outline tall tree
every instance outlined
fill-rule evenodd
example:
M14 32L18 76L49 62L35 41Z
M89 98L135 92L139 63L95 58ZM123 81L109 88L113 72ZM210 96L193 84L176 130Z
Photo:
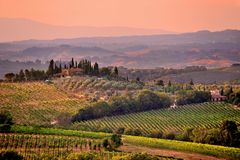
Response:
M220 94L221 95L223 96L224 94L224 89L222 88L221 87Z
M114 67L114 74L117 75L118 75L118 68L116 67Z
M57 64L55 62L54 70L54 74L58 73L59 71Z
M164 81L162 80L157 80L156 84L160 86L164 86Z
M48 77L49 76L53 76L54 72L54 60L52 59L49 64L49 65L47 72Z
M22 69L21 69L19 73L19 81L25 81L25 75Z
M136 79L137 82L140 82L140 78L138 76Z
M109 76L111 73L110 69L107 67L103 67L102 69L101 67L100 74L103 76Z
M238 130L237 125L234 121L230 121L226 120L224 121L223 121L220 127L220 134L222 145L231 146L237 146L239 143L239 137L236 136L240 134L238 133L237 135Z
M59 72L62 73L62 66L61 61L59 67Z
M172 87L170 86L172 85L170 80L169 79L168 86L168 87Z
M78 65L76 60L75 63L75 68L78 68Z
M193 80L191 79L189 84L192 85L194 85Z
M25 69L25 76L27 81L30 81L31 79L31 74L29 70L27 69Z
M99 67L97 62L95 62L93 69L93 71L95 75L99 75Z
M13 73L8 73L4 75L6 76L5 77L7 81L12 82L14 77L15 77L15 74Z
M71 67L69 68L74 68L74 59L72 57L71 63Z

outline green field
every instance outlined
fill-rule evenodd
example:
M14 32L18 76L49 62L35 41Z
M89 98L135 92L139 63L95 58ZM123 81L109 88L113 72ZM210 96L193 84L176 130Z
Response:
M53 120L62 113L68 113L72 115L76 113L84 104L86 100L76 98L60 90L52 84L48 84L41 82L32 82L28 83L0 83L0 111L5 110L9 111L12 115L15 123L21 125L40 125L49 126Z
M123 127L126 129L140 129L144 134L148 134L155 130L159 130L165 132L175 132L182 131L187 128L192 127L211 128L216 127L224 120L234 120L239 123L240 121L240 110L233 107L232 105L224 103L203 103L201 104L197 104L181 106L177 108L173 109L162 109L124 115L108 117L106 117L99 119L84 121L73 124L72 128L76 129L89 130L93 131L99 128L108 128L113 130L117 130L118 128Z

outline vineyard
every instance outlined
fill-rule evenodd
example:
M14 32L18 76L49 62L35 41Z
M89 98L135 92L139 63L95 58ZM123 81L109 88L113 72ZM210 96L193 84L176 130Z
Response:
M37 82L33 82L31 83L0 83L0 110L7 110L12 114L14 122L21 125L42 125L49 126L54 119L62 113L69 113L70 115L74 114L83 106L86 101L83 99L79 99L65 93L56 88L53 84L49 84Z
M110 160L114 157L119 157L129 155L130 153L121 152L117 151L107 151L103 148L102 139L91 139L73 136L48 135L36 134L21 134L11 133L5 134L7 133L0 133L0 152L7 151L14 151L21 155L26 159L32 160L41 159L72 159L68 157L75 157L74 153L75 154L91 154L99 160ZM173 160L176 158L170 157L166 157L162 156L157 159L166 160ZM76 158L71 158L74 159Z
M117 129L122 127L126 129L140 129L142 133L146 135L150 134L153 130L159 130L167 133L170 132L175 132L182 131L187 128L192 127L211 128L216 127L224 120L234 120L239 123L240 121L240 110L235 108L229 104L223 103L203 103L201 104L196 104L181 106L174 108L154 110L146 112L134 113L126 115L114 116L110 117L106 117L99 119L84 121L73 124L72 128L77 129L86 130L90 130L94 131L100 128L107 128L116 131Z
M113 156L126 154L121 152L110 152L104 151L102 145L101 140L84 139L84 138L69 136L38 135L22 134L0 134L0 147L1 151L16 151L26 159L44 159L45 156L50 157L53 159L65 159L68 155L72 153L91 152L96 154L102 159L111 159Z
M16 151L27 159L44 159L45 156L50 157L53 159L66 159L66 156L72 153L91 153L96 154L99 158L99 160L109 160L116 156L120 156L130 154L125 152L113 152L105 151L102 145L101 140L112 135L107 133L91 132L69 130L46 128L40 128L37 130L33 130L33 128L28 126L14 126L12 132L16 133L0 133L0 150L3 151L9 150ZM236 148L213 145L195 143L191 142L187 142L172 140L160 139L143 137L133 136L129 136L123 135L123 145L128 144L153 148L174 150L186 152L197 153L232 159L240 159L240 149ZM161 157L162 160L175 159L170 157Z

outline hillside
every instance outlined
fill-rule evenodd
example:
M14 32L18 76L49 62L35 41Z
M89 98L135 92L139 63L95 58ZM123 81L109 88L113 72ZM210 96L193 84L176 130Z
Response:
M55 25L47 24L32 20L28 19L18 18L4 18L0 17L0 36L1 34L0 42L7 41L25 40L32 39L45 39L68 38L82 37L103 36L112 36L135 35L144 35L174 33L159 29L148 29L140 28L115 26L111 27L105 27L83 26L71 26Z
M0 83L0 111L7 110L11 113L15 123L12 127L10 133L0 134L1 139L0 148L2 151L10 149L17 151L25 157L31 158L42 156L46 153L50 156L61 157L67 156L72 154L89 152L98 156L102 159L110 160L113 156L126 155L144 150L149 154L158 156L162 159L174 159L176 158L191 159L191 157L199 157L200 159L209 158L214 160L218 157L233 158L239 158L238 148L220 146L181 141L122 135L123 139L123 145L117 150L121 152L110 152L105 150L103 146L102 141L112 135L111 133L100 133L100 131L115 131L123 126L126 130L133 129L139 129L142 136L148 136L154 131L161 131L165 133L173 132L178 133L190 127L198 127L208 129L218 127L223 120L233 120L240 124L240 110L227 103L207 103L187 105L172 109L162 109L102 118L84 121L72 124L58 123L61 122L68 122L70 117L78 112L78 110L96 100L94 95L99 95L99 99L106 97L106 100L113 95L123 95L126 89L132 94L144 87L140 84L133 82L110 80L102 78L91 77L74 77L70 79L59 79L52 82L54 83L35 82L13 83ZM98 132L87 132L82 130L98 131ZM61 129L57 127L64 127L69 130ZM109 94L107 94L111 91L116 91ZM184 152L192 152L190 154ZM165 149L169 150L166 153Z
M82 97L88 99L97 101L98 100L108 100L111 96L123 94L130 93L134 94L135 91L143 88L143 85L138 83L125 81L110 80L106 78L88 77L78 77L76 76L69 79L58 79L54 80L55 85L60 89L69 93L71 93L77 97Z
M168 75L160 77L159 79L161 79L167 82L170 80L170 81L178 83L189 83L191 79L195 82L194 83L208 84L219 83L223 83L229 81L238 80L239 82L240 78L240 67L238 66L234 67L227 67L216 69L210 69L205 71L197 72L193 72L176 74Z
M85 58L89 59L93 62L97 62L102 66L123 66L129 68L142 68L146 69L160 67L182 68L186 66L195 65L202 65L213 68L229 66L233 63L236 63L240 61L239 53L240 49L239 45L240 41L240 30L226 30L217 32L203 31L189 33L161 35L135 36L109 37L98 37L84 38L66 39L44 40L32 40L13 42L0 43L0 59L5 60L7 59L13 61L34 61L38 59L44 62L52 59L65 61L73 56L77 59Z
M57 89L54 85L41 82L33 82L29 83L0 83L0 110L9 110L13 117L13 121L17 124L24 125L42 125L47 126L51 125L56 118L62 114L67 113L71 115L77 113L78 110L84 105L85 101L84 99L78 99Z
M124 127L125 131L129 129L139 129L143 135L149 135L154 131L159 130L165 133L182 131L187 128L196 127L212 128L216 127L224 120L234 120L240 123L240 110L235 108L229 104L221 103L204 103L200 104L196 104L190 105L180 106L174 109L163 109L144 112L128 114L119 116L106 117L104 118L93 120L84 121L73 124L72 128L75 129L90 130L95 131L99 129L110 129L115 132L118 128Z

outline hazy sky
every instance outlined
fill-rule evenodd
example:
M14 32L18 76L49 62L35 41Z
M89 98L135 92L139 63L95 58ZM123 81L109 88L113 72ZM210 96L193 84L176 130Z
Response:
M165 30L180 32L193 31L205 29L216 30L220 30L228 28L236 29L240 29L240 0L0 0L0 17L19 18L26 18L50 24L70 26L73 25L98 26L122 26L146 28L164 29Z

